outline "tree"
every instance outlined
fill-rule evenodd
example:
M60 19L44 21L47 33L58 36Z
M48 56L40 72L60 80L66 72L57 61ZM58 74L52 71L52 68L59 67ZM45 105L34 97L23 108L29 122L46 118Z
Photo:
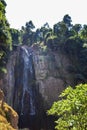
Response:
M34 41L34 36L35 32L34 34L33 30L35 27L32 21L28 21L30 22L26 22L26 24L24 28L23 26L21 31L23 32L22 36L22 40L23 44L29 45L33 45L32 44Z
M80 32L82 27L81 24L75 24L74 27L73 25L71 30L73 31L74 35L77 35L78 36Z
M35 43L40 42L42 40L42 36L40 30L41 29L37 29L34 36Z
M87 41L87 25L84 25L81 31L81 34L82 40L83 38L86 43Z
M66 27L71 27L72 26L71 22L72 22L71 18L67 13L63 18L63 22L68 26Z
M4 0L0 0L0 71L1 73L4 69L2 68L6 65L7 59L7 52L9 52L12 46L12 45L11 42L12 44L11 37L9 24L6 18L5 14L6 2Z
M42 34L42 39L45 43L46 41L46 40L52 33L52 29L50 28L48 23L47 22L40 28L41 36Z
M59 96L61 99L53 104L50 110L48 110L48 115L53 115L57 116L58 120L56 120L56 127L54 127L58 130L87 130L87 84L80 84L78 85L74 88L73 88L70 86L64 90L60 96Z
M21 43L21 38L20 37L21 33L20 35L21 32L19 30L12 28L11 27L10 31L12 38L12 44L16 45Z
M11 48L11 40L10 29L9 24L6 18L5 13L6 4L4 0L1 0L0 3L0 45L4 46L4 45L9 48L10 46Z
M58 23L54 25L53 29L54 33L54 35L57 35L59 42L59 43L63 44L61 43L65 43L67 36L66 36L68 31L68 27L66 25L63 21L59 22Z

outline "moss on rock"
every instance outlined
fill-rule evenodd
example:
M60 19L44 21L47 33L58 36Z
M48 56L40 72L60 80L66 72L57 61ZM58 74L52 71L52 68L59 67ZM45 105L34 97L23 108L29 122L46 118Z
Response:
M4 102L4 95L2 90L0 90L0 130L17 130L18 128L17 123L18 125L18 115L8 104Z

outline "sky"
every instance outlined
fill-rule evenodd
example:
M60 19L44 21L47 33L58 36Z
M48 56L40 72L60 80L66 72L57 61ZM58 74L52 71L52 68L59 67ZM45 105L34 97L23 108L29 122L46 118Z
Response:
M73 24L77 24L78 23L84 25L82 24L87 24L87 0L6 0L7 5L6 10L6 16L10 24L10 27L18 29L21 29L21 26L25 26L26 22L29 22L31 19L34 24L36 28L40 28L42 26L47 22L49 23L50 27L54 27L52 26L57 23L63 19L64 15L69 14L67 15L71 16L72 22Z

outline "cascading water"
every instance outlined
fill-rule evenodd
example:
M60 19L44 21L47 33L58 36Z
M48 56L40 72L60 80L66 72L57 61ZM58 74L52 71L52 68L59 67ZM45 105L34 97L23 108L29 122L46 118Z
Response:
M34 94L33 96L32 85L31 87L28 81L29 77L28 78L28 73L30 70L30 74L33 75L33 71L31 59L32 54L31 54L30 50L27 49L29 48L22 47L23 51L23 55L22 56L24 61L23 76L23 91L22 98L21 102L22 100L21 114L23 114L24 104L25 106L24 101L24 99L26 92L29 94L30 100L30 113L28 114L33 115L35 115L35 107L33 99Z
M19 115L19 127L22 128L28 127L30 128L32 124L33 123L37 113L36 104L37 104L36 101L37 100L36 97L36 93L35 76L33 63L32 54L32 48L30 48L26 46L23 46L19 47L17 51L18 53L17 52L16 62L14 68L14 85L13 83L14 88L13 99L12 98L13 102L13 106L12 107L16 110Z

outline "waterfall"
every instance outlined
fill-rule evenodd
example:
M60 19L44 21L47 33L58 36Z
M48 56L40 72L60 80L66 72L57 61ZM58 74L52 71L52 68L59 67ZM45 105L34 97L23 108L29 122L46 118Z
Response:
M23 110L27 108L24 108L25 104L24 103L26 93L26 91L29 96L29 100L30 112L29 114L31 115L35 115L35 106L33 98L34 94L33 89L29 82L29 78L32 78L33 74L32 61L31 62L32 54L30 49L23 46L22 49L23 50L22 55L24 65L23 70L23 82L22 80L23 84L23 91L21 103L21 114L23 114ZM30 76L32 77L29 77Z
M30 107L30 113L28 114L32 115L35 115L35 107L33 98L34 94L33 96L32 86L29 85L28 80L29 76L28 78L28 71L30 71L30 75L34 74L33 73L33 71L31 59L32 54L29 49L30 48L22 47L23 53L22 57L23 57L24 64L23 73L23 90L22 101L21 99L22 103L21 114L23 114L24 103L24 99L26 92L29 94L30 98L30 103L29 101Z
M17 47L16 50L11 53L7 66L7 70L8 72L6 76L6 81L7 91L6 89L7 98L6 100L9 105L17 112L19 116L19 120L18 124L19 128L32 128L33 126L32 122L36 124L36 119L35 121L37 114L38 116L37 108L38 104L37 94L37 90L35 82L35 76L33 60L33 55L32 48L24 45L24 46Z
M37 72L33 69L35 69L35 61L38 65L38 62L40 67L40 65L38 55L36 55L34 48L24 45L16 48L15 51L12 51L7 65L7 69L8 73L7 72L5 83L6 87L6 91L5 91L7 95L6 98L7 98L6 100L9 105L11 105L18 114L19 116L19 120L18 125L19 129L28 128L31 130L37 130L44 129L42 130L48 130L48 128L46 129L51 123L48 122L49 121L49 120L46 114L45 115L44 104L43 106L44 102L42 95L41 96L39 85L35 76L36 76L35 72ZM40 69L38 66L38 70ZM35 58L33 57L36 56Z

